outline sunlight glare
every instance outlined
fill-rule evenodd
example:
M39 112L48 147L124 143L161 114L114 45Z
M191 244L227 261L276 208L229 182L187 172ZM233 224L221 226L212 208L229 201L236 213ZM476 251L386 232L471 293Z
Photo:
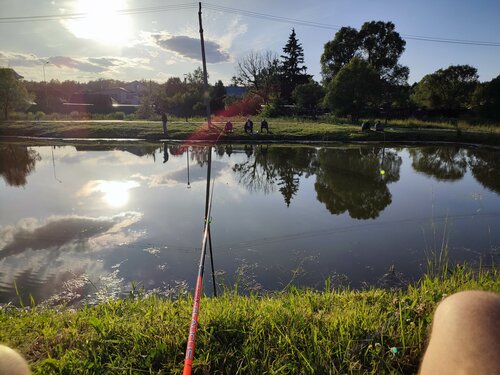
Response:
M95 191L103 192L103 200L109 205L113 207L121 207L128 203L129 199L129 190L136 187L140 186L138 182L132 181L127 181L123 182L117 181L100 181L98 185L95 187Z
M130 15L119 15L118 10L126 9L126 0L78 0L75 9L75 13L87 13L88 17L80 19L65 20L61 21L67 28L70 32L78 38L89 39L105 44L119 46L126 45L132 35L132 23Z

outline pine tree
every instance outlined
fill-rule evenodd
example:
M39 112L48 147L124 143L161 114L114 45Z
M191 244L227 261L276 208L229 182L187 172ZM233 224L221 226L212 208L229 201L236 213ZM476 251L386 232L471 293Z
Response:
M280 56L282 60L281 65L281 81L282 85L281 94L286 101L290 101L291 95L296 86L303 84L308 82L310 76L306 74L307 68L304 64L304 54L302 46L298 41L294 28L291 33L287 43L283 49L284 54Z

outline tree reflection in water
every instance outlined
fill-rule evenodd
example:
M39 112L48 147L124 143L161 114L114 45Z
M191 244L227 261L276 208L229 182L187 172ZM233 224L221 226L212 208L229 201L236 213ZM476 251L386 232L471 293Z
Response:
M420 147L408 149L412 159L412 167L418 172L420 172L432 177L440 181L453 181L461 179L465 175L467 168L466 151L458 147Z
M25 146L20 146L8 144L0 144L0 173L8 185L15 186L25 186L27 182L26 177L35 170L36 162L41 160L40 154L36 151Z
M298 191L301 176L317 175L316 188L318 200L326 205L332 214L340 214L346 211L354 218L364 219L377 217L382 210L391 202L391 196L386 184L399 180L399 172L402 161L400 157L393 151L386 152L380 148L332 149L323 149L319 151L311 147L284 147L264 145L260 145L252 148L252 152L245 148L248 158L245 162L235 164L233 168L242 184L252 191L262 191L267 194L278 188L288 207ZM381 169L385 170L385 175L380 173Z
M500 195L500 152L491 150L469 150L469 165L473 175L476 179L479 182L486 188Z
M315 148L305 147L284 147L264 145L252 146L254 145L244 145L244 151L247 156L247 160L241 163L237 163L233 166L233 170L237 175L239 179L239 183L243 184L249 191L262 191L267 194L273 192L277 186L284 199L288 207L298 191L300 178L304 173L306 177L314 173L314 163L316 152Z
M391 203L392 197L387 187L388 183L398 181L402 160L395 151L386 151L380 148L350 148L346 149L323 149L318 152L319 167L317 171L317 179L315 186L318 200L323 203L332 214L341 214L347 211L352 218L359 219L373 219L379 216L380 212ZM386 172L382 175L381 170Z

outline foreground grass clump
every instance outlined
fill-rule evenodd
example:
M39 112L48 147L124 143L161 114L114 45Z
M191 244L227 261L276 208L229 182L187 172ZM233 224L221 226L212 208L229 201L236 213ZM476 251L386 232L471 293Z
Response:
M464 267L456 267L444 277L425 277L417 284L404 291L374 289L359 291L333 289L327 284L324 292L292 289L278 294L259 296L242 296L228 291L221 298L202 298L194 368L195 374L355 374L416 373L424 350L435 306L445 296L461 290L478 289L500 292L499 274L495 269L478 273ZM35 374L81 374L88 373L111 374L119 373L181 374L192 301L189 297L171 301L153 297L143 298L134 297L76 310L66 308L54 309L35 307L26 310L5 306L0 310L0 341L18 349L28 360Z

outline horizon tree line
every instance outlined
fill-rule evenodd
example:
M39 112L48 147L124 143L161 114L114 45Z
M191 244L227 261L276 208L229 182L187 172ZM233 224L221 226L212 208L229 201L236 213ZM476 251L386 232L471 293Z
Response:
M398 63L406 44L392 22L370 21L363 24L359 30L352 27L342 27L326 45L320 59L322 80L318 83L308 74L304 61L304 50L293 28L280 56L272 51L251 51L237 61L230 86L243 86L247 92L243 98L228 96L223 82L219 80L209 88L210 103L213 113L228 116L261 114L267 117L294 115L315 117L319 114L329 112L341 117L349 117L355 122L358 118L385 115L410 116L418 109L425 109L430 116L435 115L455 118L471 110L478 117L495 120L500 119L500 75L488 82L479 82L477 69L469 65L452 65L424 76L418 83L408 84L409 68ZM0 69L0 107L4 120L12 110L27 110L29 102L37 101L39 110L47 113L54 112L61 100L68 100L76 92L88 92L125 86L127 82L113 79L100 79L83 83L75 81L23 82L16 78L13 69ZM171 77L164 83L140 81L149 88L141 93L141 104L135 115L140 118L149 118L162 110L179 117L204 116L204 88L201 67L182 77Z

